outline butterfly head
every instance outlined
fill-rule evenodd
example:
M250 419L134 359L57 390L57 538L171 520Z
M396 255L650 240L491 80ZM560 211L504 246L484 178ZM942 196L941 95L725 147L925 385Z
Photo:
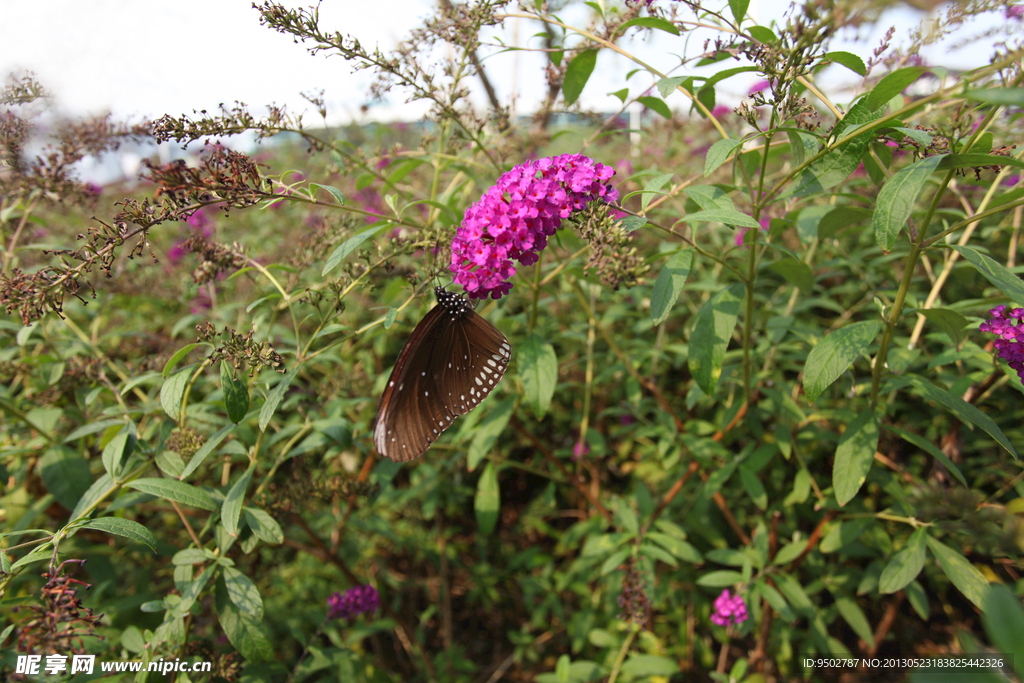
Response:
M461 317L472 308L468 301L464 296L450 292L443 287L436 287L434 291L440 306L442 306L452 317Z

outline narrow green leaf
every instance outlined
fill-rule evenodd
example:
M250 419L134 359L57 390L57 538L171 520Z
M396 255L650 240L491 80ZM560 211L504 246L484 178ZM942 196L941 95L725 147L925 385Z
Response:
M873 461L879 439L879 424L874 412L865 409L847 427L840 438L836 453L833 470L833 485L837 501L841 507L852 500L863 484Z
M780 549L772 561L773 565L783 566L792 562L802 555L805 551L807 547L807 543L798 541L789 544Z
M622 665L622 672L638 677L651 676L662 676L671 677L680 672L679 665L672 659L658 655L632 653Z
M719 292L706 301L697 314L690 340L688 363L689 369L697 384L706 395L713 395L721 374L726 351L739 314L740 305L745 294L745 286L740 283Z
M650 202L656 194L665 194L658 192L672 179L672 174L664 173L653 177L645 184L641 201L642 203L642 210L646 211Z
M155 553L157 541L155 537L148 528L134 521L115 517L101 517L88 521L79 528L89 528L120 536L145 544Z
M883 425L887 430L891 431L910 443L930 454L938 460L965 486L967 486L966 480L958 466L954 463L933 444L920 436L889 424Z
M106 471L115 481L120 474L122 467L133 451L136 444L136 437L134 424L126 423L119 433L107 443L102 454L102 462Z
M221 509L222 522L227 532L233 537L238 535L238 521L240 517L246 492L253 475L255 464L252 464L236 481L231 487L224 499Z
M982 607L982 622L990 640L999 653L1011 654L1014 659L1014 670L1020 676L1024 671L1024 611L1019 597L1004 584L992 583L986 592Z
M697 579L696 584L700 586L715 588L722 588L732 586L743 581L743 573L731 570L716 570L704 574Z
M973 405L946 390L934 385L920 377L908 375L907 380L917 391L923 397L944 406L951 411L962 421L978 427L987 433L1008 451L1017 460L1018 454L1005 435L992 419Z
M961 554L955 550L941 543L930 536L926 536L927 544L938 561L943 572L958 590L979 608L984 608L984 601L989 585L983 574L977 569Z
M217 505L206 491L183 482L172 479L160 478L142 478L124 484L126 487L193 507L213 511L218 509Z
M873 649L875 645L872 629L864 612L855 599L847 596L837 596L835 599L836 606L840 614L858 637L865 641L869 648Z
M487 537L494 531L500 510L500 492L497 475L497 471L493 463L489 461L484 468L478 481L474 504L474 508L480 533Z
M752 26L747 29L751 37L763 44L773 44L778 42L778 39L772 30L763 26Z
M814 610L814 606L803 587L797 581L792 575L783 573L775 574L775 578L778 589L785 598L791 607L798 612L808 613Z
M649 17L643 17L635 18L624 23L616 29L616 34L634 26L639 26L645 28L651 28L663 31L677 36L680 35L679 29L669 21L658 17Z
M263 619L264 609L259 590L249 578L233 567L223 567L222 571L225 585L230 601L243 612L257 619Z
M668 551L675 557L687 562L694 564L701 564L704 560L698 550L685 541L664 533L651 531L644 535L646 539L657 543Z
M741 478L741 482L747 494L757 507L762 510L766 510L768 503L767 494L761 481L756 473L740 465L739 469Z
M177 421L180 416L181 405L185 389L191 376L193 369L192 367L186 367L167 378L162 385L160 392L161 405L165 412L172 420Z
M635 537L639 532L639 526L638 519L635 513L625 500L620 498L615 500L615 517L618 527L631 536Z
M218 581L216 604L219 622L230 642L247 661L256 663L267 662L274 660L274 649L269 635L261 620L240 610L230 599L222 581Z
M538 419L543 419L550 405L556 387L558 375L558 362L553 346L537 334L531 334L520 344L517 359L518 372L522 381L524 394Z
M688 222L719 222L734 226L740 226L752 228L761 228L760 223L747 214L735 210L719 209L711 209L686 214L684 220Z
M636 99L636 101L667 119L671 119L672 117L671 111L666 102L660 98L652 96L641 96Z
M668 316L682 291L683 287L691 269L693 257L693 249L682 249L671 256L660 271L653 287L651 299L651 316L655 325L661 324Z
M390 307L385 315L385 318L383 324L384 329L389 330L394 323L397 317L398 309L397 307Z
M82 497L92 482L92 474L88 461L75 450L61 446L55 446L46 450L38 464L39 472L45 487L64 508L71 510Z
M958 252L969 262L987 279L1013 301L1024 303L1024 282L1015 274L996 261L970 247L952 245L949 247Z
M879 592L883 594L889 594L897 592L905 587L919 575L924 566L926 558L926 534L924 528L919 528L912 533L907 542L906 546L892 556L879 578Z
M786 281L795 286L803 295L808 295L813 292L814 284L814 275L812 269L807 264L792 257L785 257L768 265L768 269L783 277Z
M874 110L884 106L896 95L902 93L904 89L919 78L928 69L914 66L902 68L888 74L880 80L866 96L863 101L869 110Z
M600 574L603 576L617 569L632 554L632 549L628 548L616 552L606 559L600 570Z
M827 533L818 547L819 551L826 554L839 550L843 547L857 541L874 520L870 519L856 519L843 521L837 524Z
M624 104L629 94L628 88L624 88L617 91L611 92L607 94L617 97Z
M945 155L935 155L921 160L899 171L886 182L879 193L872 221L876 242L883 251L887 253L893 249L896 239L910 217L917 198L931 174Z
M837 124L832 136L838 138L855 129L863 129L862 133L830 151L803 171L797 180L783 193L782 197L801 196L817 193L835 186L846 179L856 170L869 146L873 137L872 128L868 125L882 116L883 112L881 108L868 109L863 99L855 104L841 121Z
M828 335L812 349L808 355L804 370L804 385L807 401L812 404L819 398L826 388L842 375L867 348L877 336L882 327L881 321L865 321L844 326Z
M723 164L734 151L742 146L744 142L742 139L723 139L715 142L708 150L705 161L704 177L708 177Z
M729 0L729 4L731 12L735 20L737 27L741 24L746 15L749 4L749 0Z
M180 477L182 480L190 476L220 444L226 436L232 432L237 425L233 423L222 428L208 438L196 453L192 457L186 466Z
M297 375L299 368L299 364L283 377L269 394L264 404L261 409L259 417L259 427L261 431L265 431L267 426L272 418L295 376Z
M333 187L310 182L309 186L325 190L337 201L338 205L344 206L346 202L344 194L339 190Z
M162 377L167 378L180 361L190 353L194 349L202 344L197 342L189 344L176 351L166 363L162 371Z
M109 474L104 473L101 477L94 482L86 491L79 500L68 519L75 520L81 516L96 503L109 495L115 490L120 487L120 484L115 484Z
M571 106L578 99L595 68L598 51L591 49L582 51L574 57L567 67L563 82L563 95L566 107Z
M472 472L491 449L496 441L507 425L512 413L515 399L507 399L497 404L481 421L474 432L473 438L467 451L467 469Z
M249 391L246 382L240 378L236 378L231 364L226 361L221 361L221 380L228 417L232 422L237 424L242 421L247 413L250 405Z
M277 522L266 512L258 508L244 508L245 521L255 536L267 543L276 545L283 543L283 531Z
M918 581L914 580L906 587L905 592L908 600L915 611L920 616L922 620L927 621L930 616L930 607L927 595L923 587Z
M935 324L941 331L947 335L955 348L959 351L968 335L963 331L969 322L963 315L954 310L942 308L933 308L918 311L930 322Z
M822 61L831 61L841 65L856 73L862 77L866 75L866 66L861 58L853 53L842 51L827 52L822 58Z
M642 228L648 224L648 220L641 216L627 216L615 222L614 226L623 230L628 233L633 232Z
M343 261L364 242L373 237L385 228L393 224L389 221L382 221L373 224L359 233L351 237L342 244L336 248L328 258L321 273L322 278L326 275Z

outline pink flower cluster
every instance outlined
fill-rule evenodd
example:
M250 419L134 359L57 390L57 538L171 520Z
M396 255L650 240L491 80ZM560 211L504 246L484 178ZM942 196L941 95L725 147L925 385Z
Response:
M452 244L451 272L470 298L500 298L512 290L510 279L515 272L512 259L528 266L536 262L548 239L573 212L582 209L592 200L617 201L619 192L605 182L616 172L611 168L579 154L568 154L526 162L503 174L478 202L468 208Z
M1016 308L1008 311L1006 306L1001 305L992 309L990 313L993 317L979 326L980 331L991 333L1001 337L994 342L994 346L999 356L1005 360L1017 373L1019 378L1024 382L1024 308Z
M727 588L719 596L714 603L714 611L710 618L713 623L722 626L726 626L731 622L737 625L748 619L748 615L745 603L740 595L732 596Z
M328 619L336 619L340 618L351 619L362 613L372 614L379 608L379 595L377 590L370 585L351 587L344 593L336 592L328 598Z

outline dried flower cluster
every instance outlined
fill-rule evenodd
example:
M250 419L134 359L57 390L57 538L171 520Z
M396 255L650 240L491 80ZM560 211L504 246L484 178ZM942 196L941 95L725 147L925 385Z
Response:
M631 559L623 579L622 591L618 599L618 605L623 610L619 618L633 623L642 626L646 623L650 615L651 603L646 591L647 587L646 582L642 576L638 562Z
M208 357L212 365L226 359L237 370L248 371L248 375L252 377L264 368L271 368L280 373L286 372L283 359L268 341L259 342L253 339L254 329L244 336L226 327L220 335L223 343L212 351ZM207 323L196 327L200 341L213 342L217 334L211 324Z
M77 592L82 588L89 590L90 585L65 575L65 568L70 564L84 565L85 560L69 559L57 566L52 559L49 570L42 575L47 582L41 590L43 605L30 605L27 609L34 615L18 627L18 650L23 653L56 654L85 653L83 637L98 637L94 630L101 625L102 615L95 615L91 609L83 606Z
M616 219L610 215L606 206L593 204L581 213L579 227L581 235L591 244L591 254L585 269L596 268L599 274L601 283L616 290L624 284L628 287L634 286L650 267L632 244L632 234L616 223Z

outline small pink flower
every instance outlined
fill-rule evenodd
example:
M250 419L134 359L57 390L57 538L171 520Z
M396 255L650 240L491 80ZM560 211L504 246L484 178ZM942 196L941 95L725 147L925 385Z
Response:
M184 243L179 241L174 243L168 251L167 256L169 262L173 265L178 265L184 257L187 252L184 247Z
M739 594L733 597L726 588L714 602L714 611L710 618L712 622L720 626L726 626L731 623L738 625L747 619L748 615L745 603Z
M748 96L765 90L772 86L769 80L761 80L756 82L749 88L748 92Z
M732 108L726 105L718 105L713 108L711 112L711 116L717 119L730 113L733 111Z

